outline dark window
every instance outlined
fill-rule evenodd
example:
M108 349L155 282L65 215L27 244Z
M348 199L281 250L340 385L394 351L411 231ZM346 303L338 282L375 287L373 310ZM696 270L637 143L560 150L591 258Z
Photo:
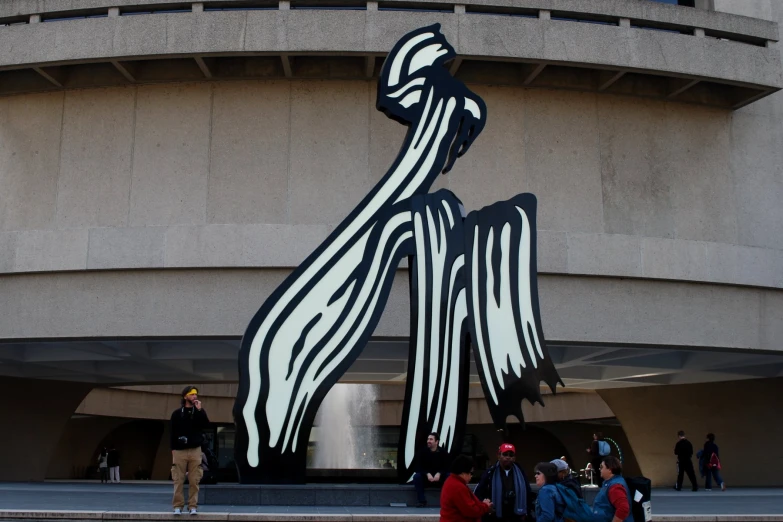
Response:
M676 5L688 7L695 7L695 0L648 0L651 1L661 3Z

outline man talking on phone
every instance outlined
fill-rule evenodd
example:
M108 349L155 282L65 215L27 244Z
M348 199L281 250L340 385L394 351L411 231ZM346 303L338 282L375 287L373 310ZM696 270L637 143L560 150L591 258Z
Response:
M171 418L171 443L173 463L171 473L174 484L173 506L175 515L181 515L185 504L183 488L186 474L189 482L188 508L191 516L197 514L199 483L203 473L201 466L202 458L201 446L203 438L203 430L208 427L209 420L198 397L198 389L193 386L186 386L182 392L181 407L173 412Z

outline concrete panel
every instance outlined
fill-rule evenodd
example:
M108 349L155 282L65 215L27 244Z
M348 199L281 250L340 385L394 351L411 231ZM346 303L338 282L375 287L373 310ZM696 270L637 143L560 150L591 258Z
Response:
M667 153L663 143L666 104L662 102L640 100L614 96L598 96L602 191L603 195L604 225L606 233L628 234L663 237L674 237L674 217L671 210L670 181L670 171L662 163ZM687 111L691 108L677 108Z
M783 351L783 292L774 292L770 291L763 294L761 304L761 348L768 350Z
M0 98L0 230L42 229L51 227L55 216L57 184L60 156L60 145L63 105L63 93L54 93Z
M244 50L282 50L288 48L288 43L286 25L286 21L289 13L285 11L251 11L246 14L244 45Z
M87 258L88 235L86 229L73 229L69 230L40 230L20 232L17 237L16 253L14 267L15 272L55 271L66 270L82 270L86 268Z
M114 30L112 40L112 51L114 56L141 56L151 54L158 54L165 48L167 37L167 27L168 15L155 14L148 16L143 15L118 17L108 20L95 20L99 22L106 22L112 25Z
M730 274L734 283L750 285L783 287L783 254L779 251L722 244L707 243L705 251L706 255L706 265L710 280L723 281Z
M448 175L451 189L463 203L468 211L482 208L498 201L506 200L517 194L532 191L525 173L525 90L518 88L497 87L470 85L471 89L484 99L487 104L487 123L484 129L465 156L457 160L454 169ZM539 217L544 209L539 208Z
M273 269L189 270L96 271L84 273L32 274L0 278L0 331L5 338L200 336L241 336L250 318L290 271ZM553 341L575 341L759 349L764 331L766 346L779 341L776 337L780 323L772 300L762 320L761 309L762 296L780 292L737 287L588 277L541 275L539 281L542 311L547 338ZM407 274L398 272L386 310L374 334L378 336L409 336L409 304Z
M14 270L14 265L15 261L17 240L18 232L0 232L0 272L10 272Z
M166 52L172 54L194 52L200 52L204 53L217 52L227 49L243 49L245 39L247 11L238 12L221 12L177 13L166 16Z
M345 218L367 193L371 185L368 179L369 131L369 117L368 110L369 84L360 82L326 81L301 81L292 83L290 166L289 192L290 202L289 218L291 223L336 223Z
M569 246L567 233L554 231L538 230L537 241L537 268L540 273L564 273L568 271L568 250Z
M733 114L731 120L731 161L737 200L738 222L738 242L745 245L783 249L783 235L780 230L783 218L783 172L783 136L780 124L780 109L783 104L783 99L779 96L774 96L771 100L777 108L768 106L765 114L751 113L744 109Z
M568 245L568 273L598 275L608 271L615 275L622 276L639 277L642 272L640 249L640 238L633 236L598 234L569 233L567 237Z
M65 97L62 146L57 203L57 227L121 226L127 223L128 216L131 174L131 160L134 128L135 90L131 88L69 91Z
M286 223L288 200L288 173L290 97L290 82L240 82L235 83L219 83L215 84L210 159L209 189L207 204L207 222L212 223Z
M223 225L210 225L203 227L171 227L166 234L166 267L196 267L208 265L215 266L238 267L253 266L292 267L297 266L324 241L332 227L324 225L248 225L241 226Z
M667 109L665 148L665 156L662 160L662 167L670 172L670 194L675 227L675 238L733 243L737 242L737 209L734 182L731 171L730 155L729 122L730 112L696 107L691 110L683 110L671 103Z
M642 238L641 243L641 257L642 273L643 277L688 280L706 280L711 279L706 270L707 264L707 252L708 244L704 242L662 239L656 238Z
M528 182L528 191L538 195L538 227L543 229L585 232L602 232L603 228L602 196L596 108L596 96L592 94L581 94L547 91L530 90L526 93L525 114L525 171Z
M700 284L688 284L633 280L551 276L542 274L539 278L541 308L548 339L573 341L728 347L745 349L760 347L760 290Z
M211 114L211 84L173 84L162 86L146 86L138 88L129 222L130 226L141 226L179 224L196 224L205 222L209 160L209 134Z
M286 22L287 34L287 41L290 51L353 51L364 47L364 27L366 15L365 11L340 10L336 11L322 10L304 10L300 11L289 11ZM330 35L328 39L323 38L324 33Z
M140 268L152 268L164 266L166 233L165 227L137 227L135 228L97 228L89 230L89 248L87 262L87 269Z

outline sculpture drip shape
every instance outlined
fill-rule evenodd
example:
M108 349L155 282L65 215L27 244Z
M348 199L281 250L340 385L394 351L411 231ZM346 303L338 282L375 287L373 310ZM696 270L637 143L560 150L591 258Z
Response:
M457 56L440 31L439 24L411 32L396 44L382 66L376 106L389 117L409 127L402 148L386 175L318 248L270 295L251 321L242 340L239 358L240 385L234 411L237 434L235 457L242 483L302 483L305 476L307 442L316 412L325 395L357 358L381 317L399 261L409 255L411 279L411 338L405 406L398 458L400 479L408 480L415 465L416 447L428 431L439 431L444 449L453 454L460 451L466 416L470 339L494 422L502 427L509 413L522 420L521 399L541 402L539 384L543 379L553 391L559 379L546 350L538 306L535 257L535 196L524 194L465 216L462 204L449 190L427 194L437 174L449 172L457 158L465 154L486 123L486 106L481 99L448 73L445 64Z

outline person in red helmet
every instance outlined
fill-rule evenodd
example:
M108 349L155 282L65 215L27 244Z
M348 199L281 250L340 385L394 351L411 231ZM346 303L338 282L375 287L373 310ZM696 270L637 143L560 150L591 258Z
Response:
M534 510L530 485L523 470L516 462L516 450L514 444L504 443L498 447L498 462L483 473L474 491L477 497L490 499L494 506L493 511L482 518L486 522L501 520L519 522L525 520Z

